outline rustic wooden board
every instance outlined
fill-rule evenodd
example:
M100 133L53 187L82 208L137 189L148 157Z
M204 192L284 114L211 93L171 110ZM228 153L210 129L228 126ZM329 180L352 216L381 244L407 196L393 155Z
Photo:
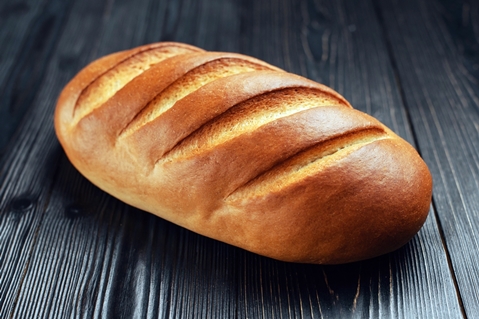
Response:
M17 94L32 94L33 100L21 107L28 112L20 127L15 134L8 150L2 160L2 168L0 178L1 184L0 247L0 317L5 318L11 317L24 283L25 274L29 266L32 250L35 246L52 192L51 187L56 175L57 166L62 154L53 132L52 121L53 108L60 89L78 69L88 61L91 39L94 39L95 28L88 29L88 20L93 16L101 15L103 4L95 5L95 1L82 1L77 4L76 12L67 21L75 31L82 30L83 36L79 36L74 32L65 35L66 43L57 46L63 50L55 50L55 54L51 54L44 60L45 76L37 79L38 83L35 87L23 87L24 83L20 81L13 86L5 86L8 97L11 92L20 92ZM58 6L59 2L52 1L45 4L41 11L37 10L32 20L40 20L44 13L54 11L60 16L64 16L66 11L55 11L50 6ZM19 121L23 114L17 112L1 118L2 122ZM56 42L65 25L59 23L54 25L57 30L49 29L58 37L48 41ZM17 54L18 63L29 64L30 55ZM47 34L37 33L38 39L29 39L33 41L42 42ZM78 6L82 3L89 7L85 10L78 10ZM24 36L19 32L17 40L23 42ZM21 73L27 69L15 68L15 62L13 69ZM24 41L25 50L29 48L30 42ZM1 32L11 32L7 27ZM89 26L97 27L98 21ZM18 78L15 72L10 78ZM36 89L36 92L29 92L29 89ZM38 277L42 278L43 274L38 272ZM45 260L45 267L49 262ZM92 12L90 16L86 11ZM49 297L44 295L45 300Z
M377 117L409 141L414 143L414 137L409 126L407 111L403 106L398 85L388 51L385 35L372 3L347 1L311 1L307 2L291 2L282 12L289 12L288 20L275 24L275 14L271 14L270 20L263 16L257 18L251 29L244 27L246 34L245 39L255 39L255 30L261 30L262 34L246 53L260 55L263 59L274 62L274 57L284 57L289 62L281 66L324 83L338 90L357 108ZM419 306L414 293L401 301L403 308L398 313L382 310L377 311L382 315L399 316L404 309L408 309L407 313L420 317L461 317L460 304L453 286L446 260L434 220L426 226L420 234L427 238L418 237L420 245L437 249L436 255L437 261L426 265L414 264L424 270L414 272L419 277L415 279L405 277L397 278L399 283L411 291L423 291L425 299L444 300L428 306L429 301ZM277 12L277 6L265 1L255 4L261 8L252 12ZM426 274L435 273L438 277L434 279L420 278ZM368 294L361 289L358 295L362 298ZM433 282L443 282L438 286L428 286ZM443 290L444 296L436 295L438 290ZM374 299L372 299L370 308L374 309ZM443 283L449 289L440 289ZM384 301L379 298L378 303L385 305ZM276 48L275 52L263 48ZM371 309L370 317L376 317ZM429 270L438 266L433 272ZM275 41L281 44L276 46Z
M463 301L466 314L470 317L475 317L479 312L479 253L479 245L477 239L479 235L479 177L478 154L479 144L478 133L479 115L477 111L479 106L479 39L477 31L479 27L479 3L475 1L413 1L406 3L395 1L385 3L379 2L391 49L404 93L404 99L409 109L420 149L434 176L434 204L444 232L444 239L450 254L461 297Z
M71 1L50 0L46 1L3 1L0 10L0 41L2 48L0 55L0 118L9 120L4 121L0 127L0 155L2 154L7 143L32 103L44 79L47 65L54 51L66 17L70 9Z
M466 111L450 113L451 103L432 115L418 105L424 92L434 93L432 85L404 71L412 66L430 76L438 76L446 100L448 89L474 100L477 87L453 73L454 81L446 81L444 74L429 68L424 71L417 61L401 60L401 51L421 57L424 52L415 52L411 42L429 40L425 34L408 33L396 18L413 13L432 25L445 26L438 18L438 10L427 13L425 1L419 9L394 3L390 6L350 0L336 1L192 1L137 1L49 0L34 8L24 21L44 21L40 10L51 13L51 26L40 49L32 49L4 63L17 84L1 86L12 96L28 91L21 103L28 112L2 160L0 218L0 318L45 317L106 318L318 318L377 317L461 318L463 298L469 315L474 313L474 296L457 295L455 277L448 263L449 252L455 269L462 273L457 282L460 292L477 286L466 282L466 274L475 275L473 264L461 265L460 257L475 258L467 249L476 246L462 238L476 229L470 224L466 234L456 234L447 213L455 205L468 201L465 215L453 210L460 223L467 223L463 216L474 218L472 200L465 195L474 184L463 184L448 175L454 173L472 182L476 168L471 173L468 165L445 166L435 155L449 149L464 151L463 146L475 146L479 141L471 137L462 142L445 136L436 125L440 120L454 128L459 120L467 122ZM444 239L434 209L421 232L409 244L396 252L372 260L340 266L299 265L270 260L195 234L149 214L127 206L99 190L78 174L65 157L53 133L52 115L56 98L62 86L86 63L103 54L158 40L184 41L212 50L237 51L251 55L332 86L350 100L355 107L374 115L412 143L419 141L420 150L432 166L435 176L444 176L435 187L435 207L444 227ZM21 29L13 34L19 39L43 38L43 32ZM0 31L0 40L7 37L13 24L11 19ZM43 63L40 69L29 60L34 55ZM450 194L449 181L463 185ZM461 155L466 159L476 156L473 149ZM469 120L461 134L471 133ZM435 62L444 62L439 54Z

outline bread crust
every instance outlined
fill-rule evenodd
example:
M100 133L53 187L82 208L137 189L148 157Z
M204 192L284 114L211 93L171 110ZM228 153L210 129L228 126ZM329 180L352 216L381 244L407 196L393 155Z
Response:
M59 98L55 115L55 129L60 142L73 165L95 185L125 202L201 234L269 257L285 261L330 264L351 262L373 257L395 250L409 241L421 227L428 214L432 190L432 179L427 167L413 147L375 119L352 108L342 96L325 86L279 69L259 60L239 54L209 52L187 45L169 42L149 45L103 57L87 66L65 87Z

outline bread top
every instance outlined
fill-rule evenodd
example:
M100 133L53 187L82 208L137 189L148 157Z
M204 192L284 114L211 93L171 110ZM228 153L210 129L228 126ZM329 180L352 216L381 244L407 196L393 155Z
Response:
M55 115L55 129L68 157L76 168L98 187L129 204L157 215L196 232L269 257L288 261L318 263L341 263L373 257L400 247L418 231L427 216L431 197L432 181L427 167L412 147L375 119L354 109L342 96L328 87L282 70L254 58L234 53L208 52L192 46L171 42L148 45L104 57L88 65L66 86L59 98Z

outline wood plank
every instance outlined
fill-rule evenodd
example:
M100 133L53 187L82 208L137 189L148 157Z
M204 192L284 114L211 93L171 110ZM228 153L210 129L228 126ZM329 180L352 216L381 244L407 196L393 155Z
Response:
M200 47L206 50L233 52L240 52L240 39L241 7L237 0L211 0L205 1L185 0L180 2L175 1L153 2L146 21L147 25L145 29L144 43L149 43L159 41L175 41L192 44Z
M42 1L4 1L0 10L0 46L5 49L0 50L0 93L2 97L0 101L0 117L7 120L0 127L0 156L3 155L7 143L11 138L19 124L30 107L44 78L48 62L54 49L63 25L70 9L70 1L48 0Z
M334 88L344 95L355 107L376 117L414 145L414 140L406 110L403 105L382 31L372 3L364 1L324 1L282 2L278 5L270 1L250 2L255 9L244 10L252 13L249 21L242 24L244 50L296 73L300 73ZM417 237L404 249L403 253L391 254L388 261L380 258L373 263L373 271L367 275L361 273L352 266L343 272L334 267L326 267L331 273L326 272L325 281L329 287L341 287L330 295L312 291L312 295L322 296L318 309L323 316L330 317L362 315L372 317L407 317L412 315L417 317L462 318L460 304L438 231L439 227L432 210L430 217ZM382 274L386 274L386 285L380 280ZM349 277L343 278L345 273L358 275ZM260 15L267 11L269 15Z
M19 268L1 272L0 291L3 295L0 317L83 317L210 318L247 317L258 318L417 317L458 318L461 314L434 213L430 216L424 228L412 242L396 252L373 260L341 266L298 265L270 260L192 233L156 217L129 207L98 190L77 173L62 154L53 134L51 116L56 95L64 83L83 65L94 57L155 39L179 40L217 50L239 50L335 87L358 107L376 116L408 139L413 140L406 113L403 108L379 25L371 2L340 1L336 3L311 1L303 2L245 1L240 4L230 1L186 1L182 2L117 2L77 1L49 64L33 108L17 137L1 176L9 190L2 190L2 210L19 211L21 215L1 214L0 224L2 247L10 247L2 260L13 263L20 258ZM14 200L29 197L35 199L34 206L20 209L29 202ZM21 226L10 216L20 216ZM364 42L374 49L365 49Z
M149 262L138 266L138 260L143 263L143 259L131 252L132 260L125 246L129 247L136 253L143 238L130 240L131 229L123 226L132 224L134 228L143 228L139 235L154 231L154 223L150 220L162 221L152 215L139 212L150 219L146 222L137 219L136 215L121 213L131 208L117 202L103 192L100 199L87 196L93 191L100 192L85 180L68 164L66 173L63 167L58 174L60 179L53 189L50 202L41 227L38 231L37 245L31 253L31 259L24 274L23 285L24 289L19 292L16 302L18 305L12 313L12 317L47 316L59 317L65 314L86 317L96 316L119 317L143 313L173 316L184 307L181 302L172 301L173 305L178 305L169 309L168 300L176 296L182 303L188 295L190 281L184 282L183 274L170 266L162 271L164 261L159 258L161 268L155 269L159 274L155 273L148 275L154 278L153 287L135 272L142 267L150 268ZM112 48L121 49L139 44L137 34L131 33L130 38L120 36L124 30L137 23L136 19L143 20L148 4L131 3L131 8L117 7L107 8L104 22L108 27L106 31L97 30L98 39L93 43L90 56L96 56L113 51ZM64 209L70 205L71 200L64 190L68 184L87 184L86 190L81 186L76 198L86 195L87 200L95 212L103 212L95 222L84 224L84 219L78 218L80 226L73 224L69 218L70 213L64 213ZM69 51L71 47L68 43L78 27L77 23L85 18L81 9L75 8L79 15L70 17L69 21L74 21L68 26L64 37L60 40L59 51L54 58L49 73L54 77L58 73L57 60L65 59L75 66L77 61ZM148 237L147 245L160 250L157 254L147 254L147 256L165 254L164 240ZM207 310L211 295L206 294L200 303L194 302L195 307L204 306L203 313ZM195 258L196 254L190 251L187 258L182 257L179 262L185 262L190 265L190 258ZM131 284L129 279L141 281L141 285L135 286ZM182 237L174 232L170 232L174 240ZM131 14L134 8L142 8L138 14ZM174 286L168 282L168 278L174 275ZM224 314L223 308L215 308L214 311ZM175 226L177 232L190 233ZM89 236L90 233L99 234L98 238ZM125 12L129 12L130 22L126 19ZM185 293L178 287L179 283L185 288ZM225 311L233 311L235 307L227 307ZM171 249L172 239L166 241ZM67 163L63 157L62 167ZM32 300L36 300L34 306L30 305ZM42 123L48 128L51 123ZM173 249L173 255L177 256L177 251ZM111 43L111 39L116 39L116 43ZM85 4L84 8L88 8L90 4ZM51 262L45 265L45 259ZM98 24L90 27L98 28Z
M90 27L96 24L90 24L99 15L100 20L103 4L97 7L96 1L81 1L86 7L77 6L75 11L77 15L68 20L68 25L76 30L82 30L82 36L68 36L66 43L62 44L63 51L53 63L49 60L50 54L43 55L42 61L46 66L45 77L37 79L39 87L28 113L13 140L3 160L0 178L1 209L0 222L0 255L2 262L0 266L0 318L10 318L17 303L33 249L37 239L51 194L51 187L56 174L58 161L62 153L53 132L52 119L53 108L61 86L79 70L87 61L92 39L95 39L95 29ZM60 34L59 29L65 27L60 23L54 23L55 30L50 28L49 34ZM54 13L63 16L65 12L52 9ZM55 7L61 6L57 0L50 3ZM52 36L50 42L54 43L58 40ZM20 54L19 59L29 59ZM2 118L2 123L10 120ZM36 33L40 38L44 34ZM62 6L65 10L68 6ZM92 9L94 13L88 13Z
M404 91L404 98L408 107L422 154L431 168L434 179L434 201L438 216L444 231L444 238L449 251L467 316L474 317L479 313L479 280L477 266L479 262L479 245L477 239L479 235L479 179L478 152L479 147L478 130L479 116L477 109L479 102L479 39L477 32L479 25L479 4L474 1L410 1L406 3L397 1L385 3L378 1L388 33L391 49L397 65L397 69Z

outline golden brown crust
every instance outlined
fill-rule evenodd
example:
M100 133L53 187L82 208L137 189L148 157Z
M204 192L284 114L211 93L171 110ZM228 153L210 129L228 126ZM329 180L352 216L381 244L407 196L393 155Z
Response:
M231 53L206 52L191 46L174 43L161 43L141 47L107 56L90 64L66 86L59 99L55 116L55 126L58 137L72 163L97 186L124 201L199 233L269 257L288 261L329 264L349 262L372 257L394 250L408 241L422 226L429 210L432 182L428 169L414 149L374 118L353 109L343 97L325 86L283 71L253 58Z

